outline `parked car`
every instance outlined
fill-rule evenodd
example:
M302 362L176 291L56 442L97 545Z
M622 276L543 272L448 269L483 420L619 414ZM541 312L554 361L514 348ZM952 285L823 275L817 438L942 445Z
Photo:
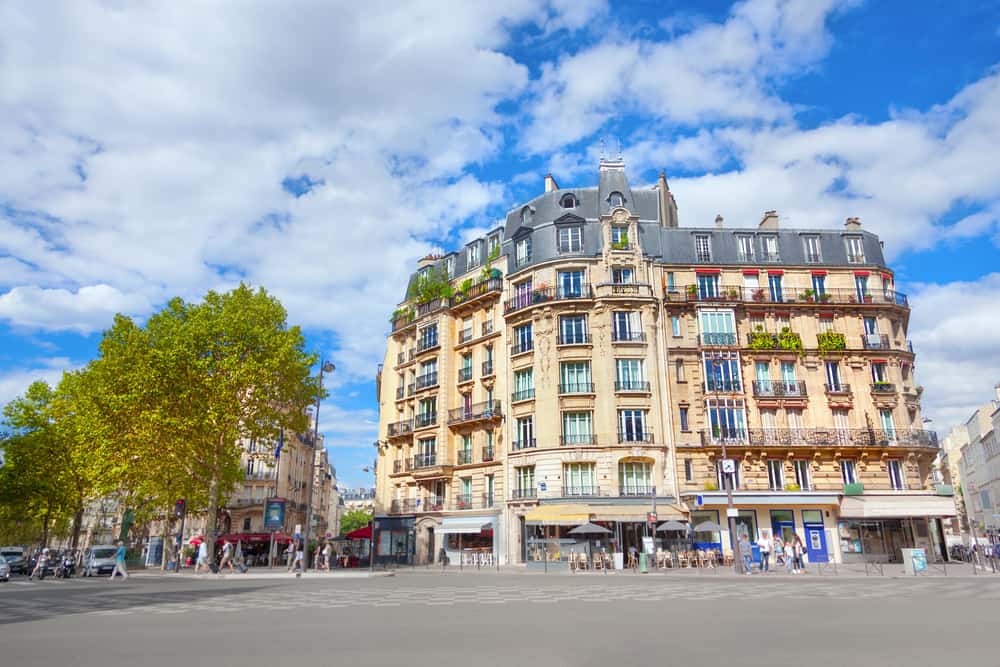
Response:
M10 573L17 574L28 574L27 568L28 566L23 547L0 547L0 554L5 560L10 570Z
M10 567L5 558L0 554L0 581L6 582L9 581L11 572Z
M53 575L58 562L57 551L51 548L43 571L39 573L42 578ZM33 573L38 561L38 554L34 554L28 561L27 572L29 575Z
M93 576L97 575L110 574L113 570L115 566L115 555L118 547L111 545L100 545L88 548L84 553L82 564L82 572L83 576Z

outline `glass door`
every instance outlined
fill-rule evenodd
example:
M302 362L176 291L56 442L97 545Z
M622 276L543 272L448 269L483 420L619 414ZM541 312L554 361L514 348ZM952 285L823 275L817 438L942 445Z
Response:
M559 298L578 298L582 296L583 288L583 271L568 271L559 273Z

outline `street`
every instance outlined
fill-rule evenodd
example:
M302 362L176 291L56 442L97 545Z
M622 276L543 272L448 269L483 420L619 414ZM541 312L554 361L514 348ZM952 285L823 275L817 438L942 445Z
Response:
M1000 594L1000 578L994 576L925 578L784 576L542 575L522 573L446 573L420 570L373 578L254 579L140 575L122 583L98 579L10 583L0 586L0 653L8 665L175 666L182 663L253 666L295 662L362 665L607 665L624 661L700 665L735 659L741 665L807 664L811 667L842 664L938 665L961 656L984 656L992 652L993 617Z

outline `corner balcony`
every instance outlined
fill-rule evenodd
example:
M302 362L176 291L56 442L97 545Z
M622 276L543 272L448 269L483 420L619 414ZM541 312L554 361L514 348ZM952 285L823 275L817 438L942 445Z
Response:
M448 422L449 425L467 424L480 421L498 420L502 418L501 402L497 400L492 400L478 403L453 409L449 411Z
M778 381L754 380L752 383L754 397L760 399L795 398L805 398L807 395L806 383L803 381Z
M391 439L395 438L408 437L413 431L413 419L409 419L393 423L388 424L387 431L387 437Z
M505 307L505 315L537 305L570 300L589 300L594 298L592 286L588 283L575 288L553 287L544 287L535 289L530 292L518 295L506 302Z

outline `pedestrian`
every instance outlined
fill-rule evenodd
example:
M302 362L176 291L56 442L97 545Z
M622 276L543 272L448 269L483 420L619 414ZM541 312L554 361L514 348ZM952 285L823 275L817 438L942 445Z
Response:
M740 534L739 543L739 547L743 565L744 574L748 575L752 574L752 546L746 533Z
M795 567L796 573L805 573L805 547L803 541L796 533L794 543Z
M776 565L784 565L784 545L780 535L776 534L775 533L773 541L773 551Z
M208 548L206 540L202 540L199 544L198 549L198 554L195 569L195 574L198 574L201 570L203 568L210 571Z
M228 539L224 541L221 562L220 560L219 572L221 575L222 570L228 565L231 571L235 572L235 568L233 562L233 545Z
M312 562L313 568L319 570L322 566L321 560L322 552L322 546L318 541L314 550Z
M298 575L302 574L304 571L305 560L304 562L305 550L305 545L299 540L295 553L295 568Z
M761 530L761 536L757 542L761 558L761 572L765 573L769 572L769 563L771 547L771 543L767 530Z
M795 562L793 541L789 540L784 543L784 558L786 570L787 573L797 573L794 568Z
M322 561L323 569L328 572L330 569L330 561L332 554L332 546L330 542L327 542L323 548L323 552Z
M49 558L50 552L48 548L43 548L37 556L36 564L29 577L29 581L37 575L38 575L40 579L44 579L45 571Z
M109 580L114 580L116 574L121 574L123 579L127 580L129 576L126 567L125 558L126 560L127 549L122 541L118 541L118 547L115 554L115 565L109 578Z
M286 557L286 564L287 566L286 571L290 572L293 569L296 544L294 540L288 543L288 546L284 553Z

